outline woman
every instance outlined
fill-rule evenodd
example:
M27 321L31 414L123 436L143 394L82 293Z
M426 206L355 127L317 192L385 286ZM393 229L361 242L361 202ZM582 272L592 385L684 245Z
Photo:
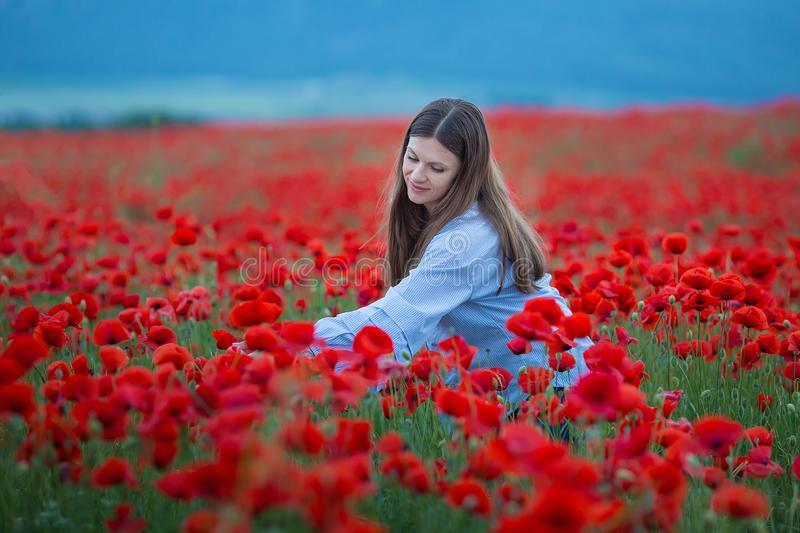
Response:
M505 344L515 336L504 327L508 316L521 311L529 298L553 297L567 316L571 314L565 301L550 284L543 242L510 201L508 192L492 154L483 115L475 105L461 99L441 98L426 105L411 122L405 134L388 194L386 271L390 287L383 297L360 309L320 319L315 324L315 334L330 347L351 348L355 334L366 324L380 327L393 338L396 358L405 363L422 347L434 348L437 342L457 333L478 350L471 367L504 367L514 376L524 366L548 366L544 343L534 342L532 352L515 356ZM578 363L571 371L558 373L553 380L554 388L568 387L587 371L582 353L592 342L586 337L576 340L578 346L570 350ZM501 396L513 406L525 397L515 378ZM315 356L321 349L313 346L310 350Z

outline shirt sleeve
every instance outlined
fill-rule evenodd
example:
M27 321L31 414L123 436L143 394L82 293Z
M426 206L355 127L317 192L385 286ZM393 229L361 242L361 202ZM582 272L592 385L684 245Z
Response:
M407 364L413 356L424 344L440 334L439 321L448 313L471 298L473 289L473 281L470 274L470 259L479 253L478 246L469 246L456 250L449 244L453 242L446 233L439 233L431 240L417 266L411 269L408 275L397 284L389 289L383 297L362 308L318 320L315 324L315 336L325 340L329 347L351 348L355 334L366 325L377 326L387 333L394 342L394 355L397 360ZM315 354L321 349L316 347L311 349Z

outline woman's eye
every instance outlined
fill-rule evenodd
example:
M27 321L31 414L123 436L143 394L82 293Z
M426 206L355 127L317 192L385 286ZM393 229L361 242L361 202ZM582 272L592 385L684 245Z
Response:
M407 154L406 157L410 160L415 162L418 161L417 159L409 154ZM431 168L435 171L435 172L440 173L444 172L444 169Z

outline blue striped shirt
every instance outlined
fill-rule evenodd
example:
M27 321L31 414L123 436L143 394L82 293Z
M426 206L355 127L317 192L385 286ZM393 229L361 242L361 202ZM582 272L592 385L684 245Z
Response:
M547 367L546 344L534 340L531 352L518 355L512 353L506 343L516 336L504 327L508 317L522 310L527 299L543 297L554 298L566 317L571 314L566 301L550 283L550 273L544 275L535 283L542 289L532 294L522 293L515 285L510 261L506 260L506 271L502 291L496 294L502 272L501 253L497 231L479 209L477 200L462 214L450 221L433 237L416 266L396 285L389 288L383 297L361 308L318 320L315 324L315 336L324 340L329 347L351 349L355 334L366 325L378 326L393 339L396 359L407 364L420 348L436 349L437 342L456 334L461 335L469 344L479 349L472 362L471 368L503 367L514 376L508 388L498 394L514 406L526 396L517 383L517 373L525 366ZM582 353L593 343L587 336L574 341L579 345L568 351L576 358L576 367L569 371L556 373L552 383L556 387L570 386L588 371ZM321 349L311 348L315 355Z

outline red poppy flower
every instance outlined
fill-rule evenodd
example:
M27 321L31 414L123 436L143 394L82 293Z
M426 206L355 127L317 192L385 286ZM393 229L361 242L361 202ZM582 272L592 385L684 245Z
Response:
M655 287L661 287L673 281L675 272L675 269L673 265L668 263L655 263L649 267L645 274L645 278L649 283Z
M586 337L591 334L591 316L582 312L576 312L563 320L561 327L568 338L572 339Z
M515 337L515 338L507 342L506 345L513 354L517 355L529 352L532 350L532 345L530 341L521 337Z
M680 278L681 283L695 290L704 290L709 288L713 284L714 280L711 271L703 267L696 267L688 270L683 273Z
M393 353L394 347L391 337L379 327L368 325L362 328L355 336L353 343L353 351L368 357L373 358Z
M280 344L280 339L277 333L272 327L259 325L248 328L245 333L244 338L246 345L249 350L256 350L271 351L277 348Z
M658 503L663 504L674 503L681 505L688 491L688 484L686 479L679 466L665 460L659 460L659 461L647 467L644 472L644 477L648 483L655 491Z
M761 411L766 411L767 408L771 406L774 401L774 396L765 394L760 392L757 396L757 400L758 406Z
M742 425L723 416L711 415L707 415L698 419L694 424L694 433L699 443L712 455L716 457L727 457L732 447L744 433L744 429Z
M498 530L504 533L526 533L534 531L551 532L577 533L584 530L587 526L591 517L589 502L584 494L569 487L563 487L555 485L541 487L537 486L535 497L522 512L511 516L505 516L501 518Z
M157 440L153 449L152 458L154 466L159 469L166 469L175 459L178 452L177 439L165 440Z
M712 489L715 489L721 486L728 481L726 473L719 468L713 467L704 467L702 470L702 478L704 485Z
M765 333L758 336L756 340L760 349L760 351L766 354L774 355L780 353L780 341L775 334L769 333Z
M279 317L282 312L282 308L274 303L265 302L261 300L247 301L238 303L231 309L228 319L231 324L237 328L243 328L260 324L266 322L272 323Z
M622 326L616 326L615 331L617 338L617 343L622 346L627 346L631 344L638 345L640 340L630 335L626 329Z
M185 348L175 343L167 343L158 347L154 352L152 356L153 363L157 366L171 364L176 370L182 370L185 364L193 360L192 354Z
M409 365L409 372L414 375L418 380L427 381L434 370L435 362L433 361L442 359L440 353L430 350L420 350L411 361Z
M28 335L24 335L13 338L3 353L3 357L15 361L23 370L27 371L40 360L46 358L49 353L49 347L42 341Z
M173 208L170 204L166 206L163 206L156 209L155 215L158 220L169 220L172 216L173 212Z
M129 533L138 533L144 530L147 526L147 520L140 518L134 518L133 514L134 508L129 504L121 504L116 507L114 515L105 521L105 525L110 532Z
M789 381L788 385L791 390L799 389L797 388L800 387L800 360L795 362L789 363L784 366L781 372L782 376Z
M792 465L791 469L794 476L799 480L800 480L800 453L798 453L793 462Z
M105 373L110 374L114 374L128 365L129 361L128 355L120 348L116 346L102 346L99 351L99 357Z
M333 438L328 444L331 451L334 455L354 455L371 451L373 444L371 437L371 423L367 420L338 418L337 421L337 431Z
M740 308L736 310L731 318L732 322L737 323L749 328L759 330L765 330L769 328L768 320L764 311L757 307L748 305Z
M800 331L794 331L786 338L781 341L779 353L785 362L791 362L796 360L800 360Z
M293 344L305 346L311 344L314 339L314 322L306 321L292 321L290 322L285 322L281 325L280 334L286 341Z
M449 353L447 360L449 365L457 365L464 369L468 369L471 365L472 360L478 350L476 347L469 345L461 336L457 335L440 341L436 346L443 351Z
M55 321L48 321L40 322L35 331L34 336L45 342L49 346L57 349L62 347L67 343L67 338L64 325L60 324Z
M195 231L191 228L187 227L182 227L176 229L172 234L170 239L172 243L181 246L189 246L195 244L197 240L197 235Z
M505 326L508 330L520 337L530 340L537 340L546 341L552 336L552 328L549 322L540 314L527 311L523 311L512 315L506 320Z
M483 392L505 390L513 377L509 371L503 368L480 368L469 371L469 378L476 392Z
M547 368L539 367L526 367L521 369L517 378L521 389L528 394L535 395L545 391L550 384L553 376L553 371Z
M236 337L228 331L220 329L212 330L212 335L216 342L216 346L218 349L225 350L229 348L233 343L239 341Z
M417 456L410 452L404 451L400 451L391 455L381 463L380 470L383 475L395 479L402 485L417 493L425 493L431 491L431 481L427 470L422 462Z
M711 501L711 508L716 514L725 515L738 519L761 518L766 518L769 514L770 508L766 499L762 493L754 489L741 485L729 483L716 490L712 496Z
M728 301L741 299L745 293L745 286L742 280L737 274L728 272L721 275L718 279L714 281L710 287L711 294L717 298Z
M35 328L39 321L40 312L35 306L26 306L18 311L11 324L13 330L20 333L29 333Z
M65 311L68 316L68 325L70 326L79 328L84 316L77 306L71 303L65 302L60 302L49 309L47 315L53 316L61 311Z
M620 397L620 380L612 374L597 372L591 372L581 378L573 388L569 396L568 402L576 407L579 412L583 412L591 417L598 416L610 421L615 419L617 411L616 405Z
M286 446L292 450L308 454L316 454L320 452L325 442L325 437L321 430L314 424L308 420L304 419L300 419L295 421L285 424L281 431L282 439Z
M406 446L405 442L400 434L394 431L390 431L382 435L382 436L376 444L376 448L380 453L387 454L392 454L399 453L405 450Z
M97 314L99 310L99 305L94 295L88 292L77 292L70 295L70 301L81 310L88 319L93 320L97 319Z
M114 319L105 319L98 322L94 328L93 339L96 345L100 346L105 345L113 345L130 339L130 333L120 320Z
M489 450L484 446L469 455L468 460L468 468L465 475L477 477L484 480L489 481L496 479L502 475L505 471L502 465L497 461Z
M683 303L682 307L683 311L688 311L692 310L703 311L710 308L715 308L719 305L719 301L714 297L710 293L708 290L696 290L698 291L693 291L683 297Z
M633 259L631 255L627 252L623 250L616 250L611 252L608 256L608 260L611 265L617 268L622 268L627 266L631 263Z
M688 245L688 239L685 234L679 232L675 233L670 233L664 236L661 243L661 247L665 252L677 255L683 254L686 250Z
M198 533L218 531L221 524L225 524L224 527L235 530L221 518L218 512L213 510L201 509L186 516L181 525L181 531L188 533Z
M171 328L161 325L156 325L150 327L147 333L147 340L151 345L152 349L167 343L173 343L177 342L177 335Z
M383 414L386 419L389 419L393 417L395 413L398 406L397 400L395 396L383 396L381 399L381 405Z
M746 457L744 472L748 477L757 478L759 479L768 477L771 475L778 477L786 471L780 465L771 460L771 448L766 445L758 445L749 451Z
M238 287L233 291L231 295L231 299L235 301L250 301L259 299L261 295L261 290L257 287L250 285L245 285Z
M34 390L31 385L24 383L14 383L6 385L0 385L0 414L8 414L6 413L17 414L26 418L35 412L35 405Z
M550 368L558 372L562 372L570 370L575 367L576 363L574 356L570 353L565 351L566 352L554 353L548 357L548 364Z
M533 313L538 313L553 326L559 326L564 316L563 310L555 299L550 297L538 297L527 300L524 305L524 310Z
M491 501L485 487L476 481L471 479L464 479L450 484L447 490L446 497L448 502L452 505L471 513L485 516L491 514Z
M618 251L623 250L635 257L649 257L649 248L644 238L640 236L631 236L620 239L621 240L614 244L613 249Z
M758 283L766 286L770 284L775 278L777 274L777 267L774 260L767 250L760 250L749 255L745 262L743 270L745 274Z
M470 413L470 409L467 397L465 393L446 388L442 388L437 391L435 398L435 402L439 410L444 413L457 418L465 416Z
M136 478L133 469L127 460L116 457L111 457L104 463L93 471L91 478L91 483L94 488L103 488L111 486L124 484L132 488L137 485Z
M63 380L67 378L72 373L69 366L65 361L60 360L58 361L54 361L49 364L47 368L47 378L49 381L58 380Z

